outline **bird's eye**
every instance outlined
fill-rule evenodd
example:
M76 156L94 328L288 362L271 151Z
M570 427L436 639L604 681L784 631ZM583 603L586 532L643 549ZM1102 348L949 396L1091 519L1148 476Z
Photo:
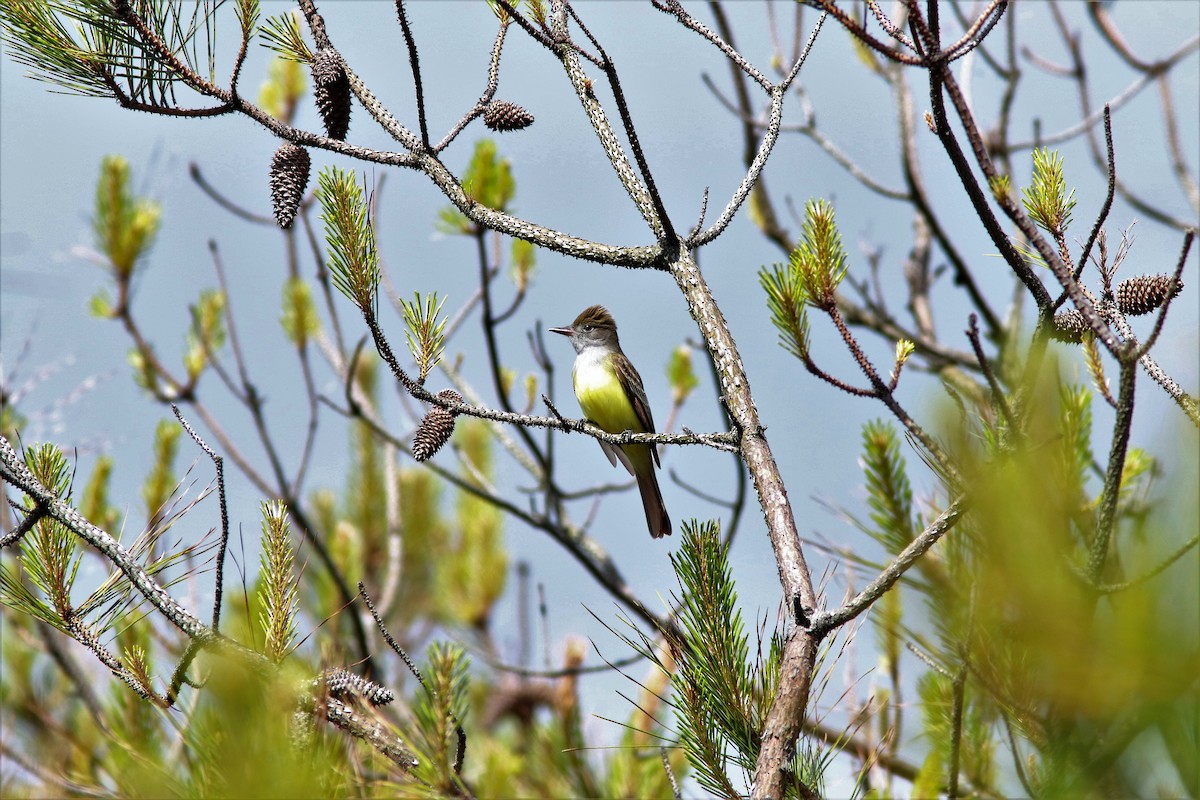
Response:
M590 324L586 324L582 327L585 332L589 332L593 330L594 326Z

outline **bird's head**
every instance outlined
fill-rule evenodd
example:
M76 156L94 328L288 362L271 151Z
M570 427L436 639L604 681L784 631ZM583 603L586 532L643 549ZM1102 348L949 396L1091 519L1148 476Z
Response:
M585 348L593 346L608 347L619 347L616 324L610 313L603 306L595 305L582 311L570 326L549 328L551 332L558 333L569 337L576 352L582 352Z

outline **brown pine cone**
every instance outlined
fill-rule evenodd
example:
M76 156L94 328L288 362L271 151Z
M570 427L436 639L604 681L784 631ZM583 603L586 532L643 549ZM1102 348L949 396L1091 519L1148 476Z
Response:
M1060 341L1074 343L1080 342L1085 334L1090 328L1081 312L1075 309L1060 312L1054 316L1054 326L1050 336Z
M515 131L523 129L534 123L534 117L524 108L514 103L507 101L492 101L484 112L484 123L489 129L499 132Z
M1126 315L1135 316L1147 314L1160 307L1169 299L1179 294L1183 287L1182 281L1175 280L1172 276L1164 274L1140 276L1122 281L1116 288L1115 296L1118 309Z
M283 143L273 155L270 177L271 193L274 215L280 227L286 229L291 226L306 188L310 173L311 161L306 149L291 143Z
M314 95L319 113L329 137L338 140L344 140L348 131L351 110L350 97L350 88L340 54L334 48L321 48L317 53L310 67L314 88Z
M414 458L418 461L424 461L431 457L446 444L454 430L455 414L439 406L431 406L414 435L412 447ZM438 397L444 400L463 403L461 395L454 391L448 389L439 392Z

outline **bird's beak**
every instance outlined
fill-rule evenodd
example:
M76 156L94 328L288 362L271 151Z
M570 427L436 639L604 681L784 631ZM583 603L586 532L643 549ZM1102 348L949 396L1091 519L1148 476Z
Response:
M550 333L551 332L567 336L573 335L574 331L571 327L552 327L548 329Z

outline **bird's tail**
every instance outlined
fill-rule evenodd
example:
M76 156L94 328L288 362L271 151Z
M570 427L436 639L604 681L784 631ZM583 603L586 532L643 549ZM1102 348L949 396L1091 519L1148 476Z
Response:
M638 486L645 512L649 531L652 538L657 539L672 533L670 520L665 508L655 471L652 464L648 464L648 469L640 470L636 476Z

